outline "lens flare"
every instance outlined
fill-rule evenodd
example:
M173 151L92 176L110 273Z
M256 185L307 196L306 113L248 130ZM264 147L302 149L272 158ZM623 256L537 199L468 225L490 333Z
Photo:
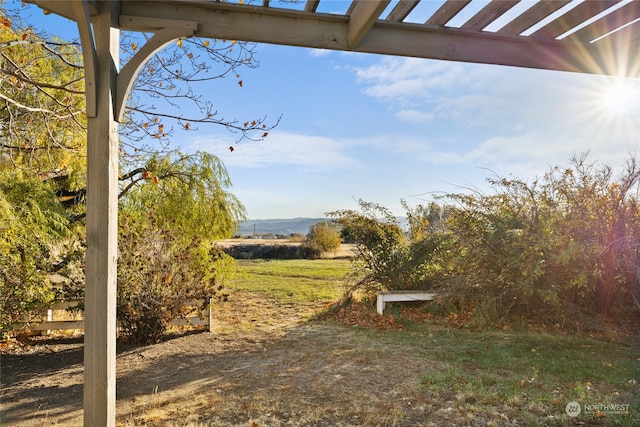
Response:
M619 82L604 91L602 100L604 108L613 114L628 115L636 115L640 114L640 83L623 82Z

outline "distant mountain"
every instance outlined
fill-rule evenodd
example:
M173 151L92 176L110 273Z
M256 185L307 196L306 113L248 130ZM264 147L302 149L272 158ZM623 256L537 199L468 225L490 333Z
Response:
M268 219L248 220L240 223L238 234L242 236L249 236L254 234L259 235L270 234L287 236L293 234L301 234L305 235L309 233L310 227L318 223L333 220L329 218L293 218L291 219ZM406 217L397 217L398 224L405 232L408 228L408 222Z
M330 220L325 218L293 218L291 219L271 219L249 220L241 222L239 228L239 234L243 236L258 234L278 234L282 235L299 234L307 235L311 226L321 222Z

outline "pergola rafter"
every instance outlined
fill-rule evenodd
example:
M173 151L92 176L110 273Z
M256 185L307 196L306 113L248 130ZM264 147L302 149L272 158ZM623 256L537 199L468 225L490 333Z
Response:
M84 422L86 426L115 426L115 359L116 321L115 313L117 234L118 127L130 89L140 69L149 57L176 38L195 36L337 50L585 73L640 77L640 0L588 0L577 5L569 0L541 0L522 12L512 13L519 0L492 0L460 25L454 27L449 23L470 4L472 0L442 0L431 16L418 23L407 20L421 3L432 0L350 0L344 13L319 13L322 0L307 0L305 4L264 0L227 2L206 0L26 0L46 10L76 21L83 49L88 123L87 182L87 245L85 307L85 343ZM155 34L119 71L119 29ZM486 30L490 25L507 16L506 23L494 31Z
M349 49L353 49L357 47L376 22L381 14L390 2L390 0L381 0L379 1L354 1L347 12L348 19L347 24L347 45Z
M493 32L485 31L487 27L518 4L520 0L492 0L459 27L447 26L448 22L470 4L471 0L447 0L422 24L407 22L407 17L422 0L354 0L342 15L316 12L321 0L308 0L303 7L296 8L288 3L262 2L243 4L232 2L192 0L155 1L151 0L120 0L120 14L150 21L167 19L198 22L192 36L231 39L317 48L513 66L575 72L640 77L640 65L630 60L620 61L621 56L630 59L640 51L640 1L631 1L618 10L594 20L598 15L619 4L622 0L588 0L545 23L549 16L570 4L571 0L542 0L523 12L512 16L503 27ZM72 4L82 0L31 0L60 15L75 19ZM149 31L149 26L122 23L121 29L135 31ZM575 34L560 40L556 37L582 26ZM521 35L527 30L541 24L540 28L528 35ZM408 37L413 48L402 46ZM382 13L393 5L386 18ZM95 13L95 0L89 9ZM592 42L610 32L608 37ZM628 68L620 69L622 63Z

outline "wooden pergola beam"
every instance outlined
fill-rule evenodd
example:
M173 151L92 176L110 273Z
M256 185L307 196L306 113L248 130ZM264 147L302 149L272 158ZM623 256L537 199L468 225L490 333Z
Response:
M84 426L115 426L116 378L116 308L118 195L119 143L118 126L114 116L115 85L120 48L120 35L117 25L119 2L99 2L97 13L92 20L97 56L97 67L96 115L88 118L87 145L87 199L86 236L87 241L85 295L84 374L83 394Z
M403 27L392 29L382 25L376 25L359 47L359 51L367 52L373 50L377 53L401 56L420 57L444 60L502 65L531 68L597 74L622 75L640 77L640 64L633 59L634 52L630 49L625 69L618 68L621 64L612 50L596 48L582 44L565 43L557 41L542 42L526 39L516 42L511 39L489 34L482 37L471 36L459 30L444 32L426 28Z
M372 27L381 14L390 2L390 0L355 0L352 4L348 13L349 19L347 33L347 46L350 50L356 48Z
M46 2L38 3L45 13L53 13L62 16L71 20L75 20L74 7L73 3L85 3L91 16L94 16L98 14L98 7L97 0L47 0ZM36 2L39 0L26 0L26 2Z
M399 0L399 1L389 14L385 19L388 21L399 22L403 21L420 2L420 0Z
M583 28L575 32L568 37L569 40L581 42L589 42L608 33L613 28L620 28L626 22L640 18L640 1L636 1L627 4L602 18Z
M509 35L518 35L530 28L540 21L558 10L568 4L572 0L545 0L545 1L537 3L511 21L498 31L500 34Z
M596 45L551 39L547 40L518 36L506 36L498 33L482 32L453 28L446 28L430 25L376 21L356 47L350 45L348 36L351 23L349 18L344 16L271 8L253 8L235 4L187 1L155 3L155 8L149 8L147 1L129 0L122 3L122 13L131 16L145 16L149 18L185 20L198 18L198 28L193 36L249 41L327 49L434 59L586 73L622 75L640 77L637 61L631 59L635 52L620 47L616 50ZM631 57L628 61L621 61L616 56L625 55ZM139 30L134 26L122 25L124 30ZM628 65L625 69L615 69L622 62Z
M531 34L530 37L539 38L554 38L559 36L583 22L591 17L620 2L622 0L591 0L579 4L574 8Z
M448 21L450 20L472 1L470 0L448 0L443 4L439 8L425 23L427 25L445 26Z
M316 11L319 4L320 0L308 0L306 1L304 11L307 12L314 12Z
M481 30L483 29L492 22L501 16L521 1L519 0L493 0L484 7L470 19L461 26L462 29Z
M74 18L77 24L83 50L82 49L85 83L85 94L86 106L85 110L87 117L91 118L96 117L97 78L97 56L94 37L91 22L91 7L89 2L72 2L71 5ZM96 12L95 3L93 6L93 12Z
M590 44L584 42L591 35L628 18L630 12L636 14L639 2L633 2L612 16L578 31L575 36L560 41L553 38L584 19L617 3L621 0L594 0L583 3L526 37L517 35L567 4L569 0L547 0L538 3L517 17L496 33L477 31L476 27L488 23L516 1L492 1L466 24L474 29L443 27L447 22L469 4L471 0L448 0L422 25L400 22L416 5L418 0L401 0L386 18L397 22L384 22L377 19L388 4L388 0L365 1L360 0L351 4L349 15L334 15L315 12L320 0L308 0L303 11L270 7L250 7L245 5L199 0L178 0L154 3L152 8L146 0L123 0L121 4L122 13L133 17L190 21L197 17L199 26L194 36L241 40L317 48L502 65L596 74L608 74L640 77L633 42L638 32L638 22L608 37L609 41ZM68 0L48 0L42 7L74 20L73 10ZM96 11L96 0L87 3L92 14ZM125 24L122 29L149 31ZM626 64L625 69L620 69L620 64ZM613 43L620 39L625 43Z

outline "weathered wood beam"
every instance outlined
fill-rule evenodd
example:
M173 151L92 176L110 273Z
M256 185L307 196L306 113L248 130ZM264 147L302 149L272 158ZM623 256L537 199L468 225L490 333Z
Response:
M354 0L352 7L348 13L349 17L349 21L347 35L347 44L350 49L357 47L370 29L379 18L381 14L390 2L390 0Z
M82 50L84 70L85 90L86 113L87 117L96 117L96 95L97 87L96 83L97 79L97 58L91 21L89 1L75 1L71 3L74 19L76 21L82 46Z
M28 325L28 329L31 331L41 331L62 330L85 329L85 324L84 320L59 320L57 321L49 321L41 323Z
M594 43L600 50L614 52L623 49L634 54L627 56L618 55L614 59L617 65L616 69L628 69L635 70L635 73L631 72L626 74L640 77L640 62L636 53L640 52L640 21L633 24L629 25L614 33L601 39Z
M547 38L556 38L569 30L579 25L603 11L621 1L622 0L590 0L579 4L574 8L531 34L530 37Z
M117 17L119 2L99 2L98 14L92 17L92 21L98 62L98 74L96 104L96 118L88 118L87 165L87 211L86 234L87 243L86 266L83 406L84 410L84 426L115 427L116 374L116 306L118 190L119 147L118 126L114 119L114 101L120 45Z
M627 47L628 50L637 54L631 57L631 59L638 62L637 52L640 52L640 48L637 47L640 43L640 22L636 22L610 35L595 43L598 46L605 41L609 43L612 48L614 47L618 49L622 46ZM630 44L635 44L635 50L629 47ZM640 66L640 63L637 65Z
M571 2L571 0L546 0L537 3L507 24L497 32L500 34L509 35L518 35L544 19L567 4Z
M462 29L481 30L515 6L521 0L493 0L485 6L477 13L461 26Z
M23 0L27 3L37 4L46 13L44 14L52 13L74 20L75 16L73 7L73 3L77 2L82 0ZM93 16L97 15L98 7L96 0L86 0L90 15Z
M398 22L403 21L420 2L420 0L400 0L392 10L386 18L387 21Z
M314 12L316 11L319 4L320 0L308 0L306 1L304 11L307 12Z
M131 29L132 31L151 32L155 32L167 28L171 28L184 31L184 35L191 34L197 30L197 21L191 20L161 19L152 17L119 15L119 24L121 29L126 30Z
M197 16L198 22L198 29L194 35L202 37L232 40L241 40L306 47L333 49L347 49L347 30L349 18L345 16L303 12L285 9L252 7L220 2L218 3L200 1L164 2L156 3L156 7L149 9L147 0L127 1L122 4L121 14L131 17L142 17L154 19L173 19L186 22ZM137 22L123 23L122 30L141 31Z
M623 6L598 20L575 32L568 36L568 40L584 42L589 42L639 18L640 18L640 1L634 1Z
M146 7L146 2L129 0L122 5L122 13L131 16L145 16L151 18L186 20L198 16L198 29L194 35L203 37L250 41L317 48L446 60L587 73L606 74L632 73L637 77L637 69L617 70L612 64L620 63L615 56L635 56L635 52L624 50L599 49L592 45L553 40L544 40L449 28L443 28L430 25L376 21L358 46L349 47L347 35L350 20L343 16L297 11L245 7L234 4L193 2L160 2L153 8Z
M430 25L445 26L447 22L453 18L456 15L465 7L472 1L470 0L448 0L443 4L439 8L424 24Z
M356 51L393 55L478 63L596 74L628 75L634 77L640 77L640 70L633 66L634 60L620 61L622 56L634 59L636 52L628 50L598 49L590 45L565 42L553 40L545 41L530 39L526 37L510 38L460 30L429 28L413 28L406 24L400 25L378 23L372 29ZM618 68L624 64L625 69Z

